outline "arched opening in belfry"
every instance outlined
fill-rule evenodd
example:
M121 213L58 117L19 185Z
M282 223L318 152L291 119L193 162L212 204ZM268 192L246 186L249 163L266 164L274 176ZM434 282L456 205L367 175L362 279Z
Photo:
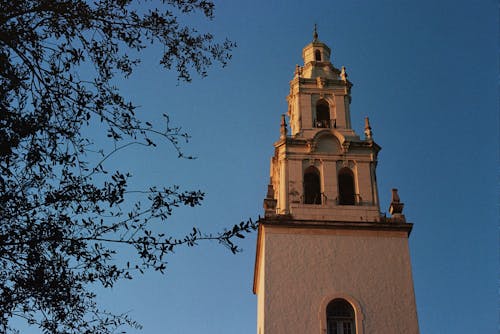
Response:
M350 303L343 299L338 298L331 301L327 306L326 312L327 322L327 334L356 334L355 321L355 314L354 309Z
M323 99L322 99L317 102L316 107L316 127L319 128L330 128L330 110L329 105L327 101Z
M320 50L315 50L315 60L317 61L321 61L321 54Z
M319 170L313 166L309 166L304 172L304 180L303 178L304 186L304 204L321 204L321 193L320 174Z
M340 205L355 205L356 197L355 193L354 180L354 176L352 172L349 168L345 167L340 170L338 174L338 180L339 194L338 201Z

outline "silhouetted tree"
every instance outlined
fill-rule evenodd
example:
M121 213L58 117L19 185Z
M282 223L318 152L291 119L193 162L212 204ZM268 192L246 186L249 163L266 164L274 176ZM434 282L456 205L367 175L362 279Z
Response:
M164 124L152 125L136 115L136 107L124 97L112 83L113 78L130 75L140 61L132 57L151 44L159 44L164 51L160 62L165 68L175 70L180 81L190 81L193 74L206 75L209 67L215 62L225 65L235 44L230 41L216 42L211 34L202 33L183 25L179 19L193 12L212 20L214 3L203 0L87 0L0 0L0 332L16 332L11 320L18 317L48 333L109 333L123 325L139 326L125 315L114 315L100 308L89 288L93 282L109 288L119 280L132 278L133 274L147 270L165 271L166 266L165 255L180 245L194 246L200 240L217 240L235 253L239 250L232 240L257 227L251 220L215 234L204 234L197 228L178 240L151 228L151 224L165 221L177 206L197 206L204 197L203 192L182 190L177 186L164 187L156 186L141 190L142 200L132 203L127 185L130 177L125 171L106 172L104 163L109 156L132 144L155 146L155 140L168 140L182 157L180 141L189 137L177 127L172 127L166 114ZM107 153L82 131L97 125L103 127L115 148ZM136 254L122 267L114 261L124 245L136 249ZM132 208L124 213L123 207Z

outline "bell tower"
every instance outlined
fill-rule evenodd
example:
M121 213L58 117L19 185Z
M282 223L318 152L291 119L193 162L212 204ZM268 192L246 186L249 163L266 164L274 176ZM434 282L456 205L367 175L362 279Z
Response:
M280 135L271 161L270 182L264 204L265 216L260 221L258 236L253 289L258 301L258 334L312 333L317 334L419 334L408 241L412 227L403 214L403 207L396 189L392 189L392 201L389 209L390 217L381 214L378 194L376 173L377 155L381 148L374 141L369 119L365 119L363 139L352 129L350 115L351 86L345 67L338 69L331 63L331 49L319 39L315 28L312 42L302 50L303 66L296 66L287 99L288 105L289 132L285 114L281 116Z

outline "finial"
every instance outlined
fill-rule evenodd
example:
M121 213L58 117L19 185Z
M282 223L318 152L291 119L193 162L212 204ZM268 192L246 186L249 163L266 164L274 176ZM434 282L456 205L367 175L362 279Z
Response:
M303 76L302 75L302 67L298 65L296 65L295 72L294 71L294 76L299 77Z
M372 130L369 122L369 118L367 117L365 117L365 127L364 132L367 140L368 139L372 139Z
M394 203L400 203L400 198L398 193L398 189L397 188L393 188L392 191L392 195L391 202Z
M282 114L281 116L280 133L280 139L282 139L286 138L287 134L287 126L285 116L285 114Z
M318 39L317 26L318 25L314 24L314 29L313 38L313 42L316 42Z
M348 74L347 74L345 66L342 66L340 75L342 80L345 82L346 81L347 81Z
M277 200L274 197L274 189L272 183L272 177L268 185L268 189L266 197L263 204L265 212L265 217L270 217L275 215L276 213Z
M404 206L404 203L401 203L400 198L398 194L398 190L396 188L392 188L392 197L389 209L389 212L392 216L391 221L396 222L402 223L406 222L406 217L402 214Z

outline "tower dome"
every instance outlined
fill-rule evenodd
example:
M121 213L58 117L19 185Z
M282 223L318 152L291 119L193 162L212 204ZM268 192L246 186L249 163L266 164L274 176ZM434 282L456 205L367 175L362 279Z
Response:
M313 41L304 47L302 53L304 64L302 76L305 78L312 78L321 77L329 79L338 79L339 71L335 69L330 60L331 50L325 43L319 41L316 26L315 27L313 37Z

